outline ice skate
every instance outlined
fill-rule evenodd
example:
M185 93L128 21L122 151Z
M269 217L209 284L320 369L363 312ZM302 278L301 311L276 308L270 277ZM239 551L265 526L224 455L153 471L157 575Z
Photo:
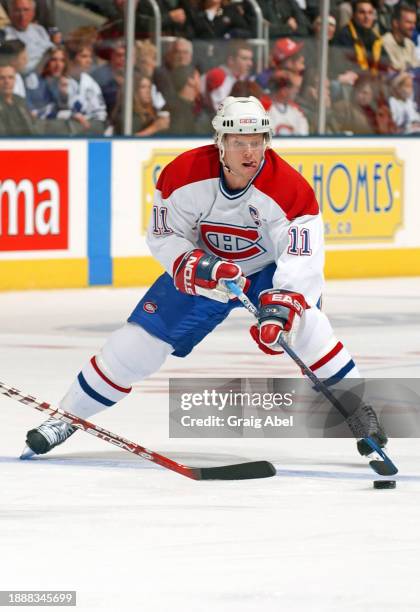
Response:
M51 417L38 427L27 431L26 446L20 458L25 459L31 457L29 456L44 454L48 452L53 448L61 444L71 436L75 432L77 428L73 427L61 420Z
M372 406L365 404L361 404L355 412L347 420L348 425L355 437L359 439L357 443L357 447L360 454L366 456L370 455L373 452L372 449L363 438L369 437L382 448L387 444L388 440L387 436L383 428L379 422L378 418Z

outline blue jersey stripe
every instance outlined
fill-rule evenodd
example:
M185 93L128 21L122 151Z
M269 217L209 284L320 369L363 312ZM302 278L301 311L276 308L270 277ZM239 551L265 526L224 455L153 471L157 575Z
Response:
M113 406L116 402L110 400L98 393L89 385L81 372L80 372L78 376L78 380L81 387L85 393L98 402L106 406Z

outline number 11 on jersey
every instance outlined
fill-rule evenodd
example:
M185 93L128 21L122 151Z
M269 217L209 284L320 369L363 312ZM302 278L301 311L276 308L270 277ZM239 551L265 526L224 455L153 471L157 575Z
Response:
M300 228L296 226L291 226L288 231L289 237L289 245L287 250L288 254L297 255L301 255L308 256L312 254L312 251L310 247L310 232L308 228Z
M152 212L153 224L153 235L168 235L173 234L173 230L168 227L167 222L167 215L168 211L165 206L159 207L155 205Z

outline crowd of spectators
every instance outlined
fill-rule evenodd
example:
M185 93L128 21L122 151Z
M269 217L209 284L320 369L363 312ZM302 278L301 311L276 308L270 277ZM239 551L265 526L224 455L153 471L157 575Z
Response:
M137 2L132 131L135 136L174 135L210 135L212 117L219 103L228 95L254 95L260 99L272 118L275 135L316 135L319 100L319 57L321 22L317 0L257 0L269 25L270 45L269 64L264 70L256 70L256 19L250 3L245 0L158 0L162 15L162 32L165 37L162 64L157 66L157 51L153 41L153 13L148 2ZM124 133L124 87L126 50L124 39L124 0L72 0L104 16L102 27L82 26L63 36L55 25L46 0L0 0L0 136L47 135L120 135ZM420 131L420 0L334 0L328 20L328 72L324 95L327 134L412 134Z

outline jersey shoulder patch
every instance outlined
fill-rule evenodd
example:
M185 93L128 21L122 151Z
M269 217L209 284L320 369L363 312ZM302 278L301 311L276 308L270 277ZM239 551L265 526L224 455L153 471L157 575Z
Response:
M266 160L262 170L255 180L254 185L257 189L277 203L286 215L289 220L306 215L317 215L319 212L319 207L312 188L303 176L271 149L268 149L266 153Z
M218 150L214 145L205 145L180 154L163 169L159 177L156 188L161 192L163 199L167 199L176 190L190 184L212 178L218 178L220 175L220 166Z

